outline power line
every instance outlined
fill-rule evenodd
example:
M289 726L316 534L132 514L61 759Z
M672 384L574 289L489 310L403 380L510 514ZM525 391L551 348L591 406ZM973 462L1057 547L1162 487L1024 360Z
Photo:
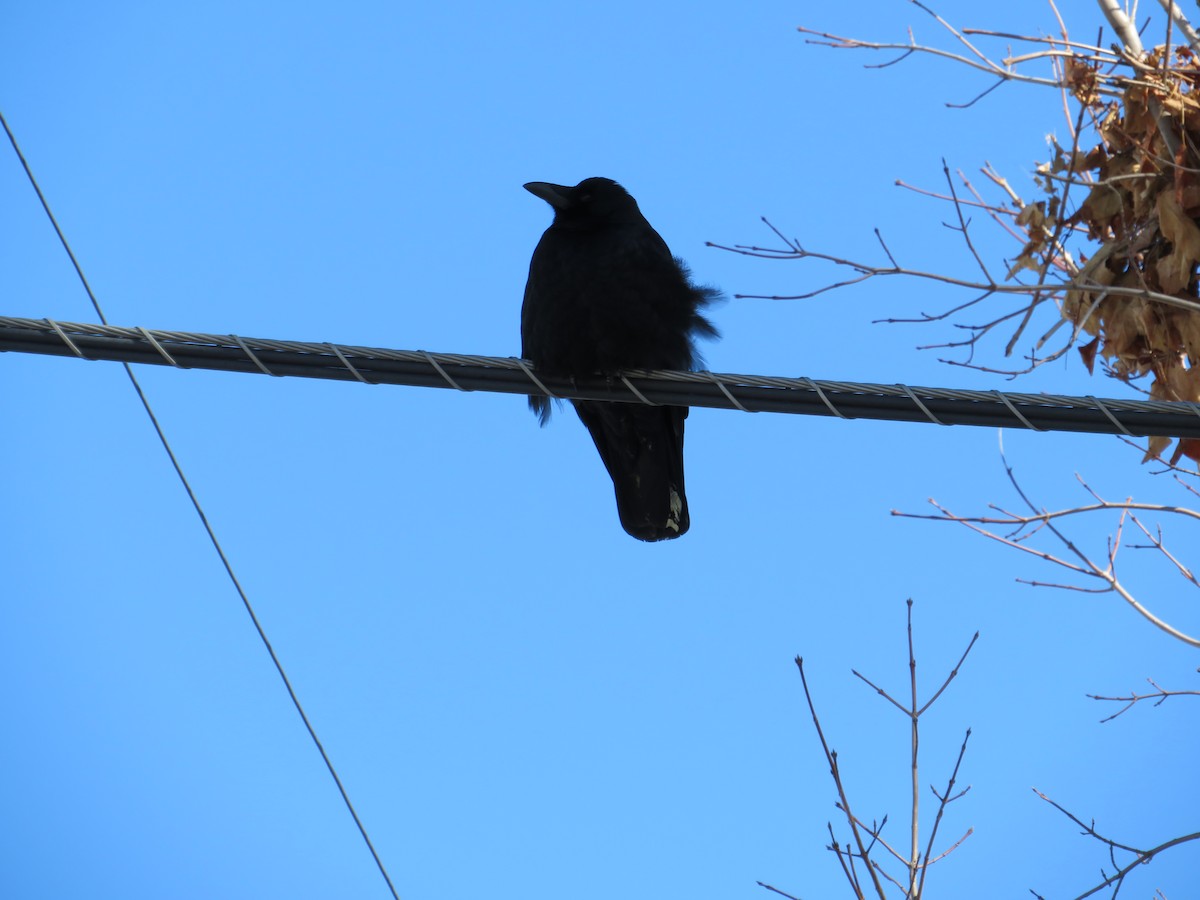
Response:
M635 402L825 416L1055 431L1200 438L1200 404L861 383L768 376L669 371L632 371L613 376L571 380L537 374L526 361L510 357L488 357L186 332L164 331L0 316L0 350L176 367L517 394L542 394L564 398Z
M326 766L393 898L399 900L398 894L354 807L346 790L305 711L272 645L228 559L148 400L129 363L124 361L124 368L141 403L217 554L245 608L281 679L292 702ZM98 316L106 324L107 319L80 265L54 215L2 112L0 112L0 122L38 198L74 268Z

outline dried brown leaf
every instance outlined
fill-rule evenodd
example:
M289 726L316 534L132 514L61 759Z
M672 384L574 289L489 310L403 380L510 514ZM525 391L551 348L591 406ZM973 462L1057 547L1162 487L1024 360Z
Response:
M1175 327L1181 352L1186 354L1193 363L1200 363L1200 313L1180 310L1176 312Z
M1077 100L1086 105L1090 105L1099 102L1099 95L1097 90L1099 83L1099 75L1097 69L1084 58L1077 55L1068 59L1064 66L1064 84Z
M1100 339L1097 335L1093 340L1077 349L1090 375L1094 373L1094 365L1096 354L1100 343Z
M1080 209L1080 216L1091 225L1103 226L1110 220L1121 213L1123 206L1121 191L1107 184L1098 184L1092 188Z
M1170 294L1180 293L1186 289L1192 280L1194 270L1200 258L1200 227L1185 213L1172 192L1164 191L1158 195L1156 206L1163 236L1172 244L1171 252L1158 261L1157 270L1161 291Z
M1180 362L1176 361L1172 365L1164 366L1159 372L1151 392L1152 398L1173 401L1200 402L1200 368L1185 369Z
M1196 184L1192 175L1187 182L1178 185L1176 191L1176 199L1186 215L1194 219L1200 214L1200 185Z
M1037 239L1026 244L1022 251L1014 261L1006 274L1006 280L1012 280L1021 270L1029 270L1037 273L1041 273L1041 266L1040 255L1044 245L1043 240Z
M1035 230L1041 230L1045 228L1046 214L1046 206L1045 201L1040 201L1026 204L1016 218L1016 223L1026 228L1031 234Z
M1172 438L1161 436L1150 436L1146 453L1144 454L1142 462L1145 463L1157 459L1161 459L1163 451L1171 444Z
M1177 455L1181 454L1196 462L1200 462L1200 439L1180 439L1177 450Z

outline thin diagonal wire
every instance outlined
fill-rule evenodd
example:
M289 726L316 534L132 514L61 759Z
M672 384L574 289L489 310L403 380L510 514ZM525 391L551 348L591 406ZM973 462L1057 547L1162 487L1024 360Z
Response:
M1116 417L1100 399L1090 395L1087 399L1095 403L1096 405L1113 424L1118 428L1121 433L1130 438L1135 437L1128 430Z
M434 357L429 351L418 351L443 379L453 388L461 392L472 392L472 390L463 387L449 375L438 361Z
M830 412L839 418L844 419L852 419L853 417L847 416L830 401L823 390L810 378L804 378L803 380L814 390Z
M347 792L301 703L269 639L231 565L157 418L129 363L122 364L195 510L277 671L295 707L337 787L392 896L399 900L399 896L388 873L351 801ZM0 121L16 154L26 173L96 312L104 324L109 324L79 263L53 213L2 112L0 112Z
M279 377L266 366L261 361L240 336L232 334L228 337L234 341L260 371L269 376Z
M928 408L916 395L908 385L901 384L897 384L896 387L902 389L907 396L928 418L932 423L943 426L948 425L932 413Z
M715 374L708 372L710 379L722 392L734 407L740 411L749 413L758 411L748 409L736 398L728 388Z
M90 360L79 348L75 343L65 332L60 324L54 320L46 318L45 323L50 326L71 350L81 359Z
M1021 413L1009 398L1001 392L997 390L993 392L995 396L1003 402L1008 410L1027 428L1036 432L1043 432L1045 429L1039 427L1030 422L1028 418Z
M546 387L530 368L524 359L517 358L513 358L513 361L532 382L548 397L552 399L559 399L557 395Z
M650 406L659 406L660 404L655 403L646 398L643 393L636 388L626 375L621 374L621 380L634 396L636 396L641 403Z
M351 364L341 349L336 344L330 343L325 344L338 358L342 364L359 382L377 386L378 382L372 381L363 376L355 366Z
M142 335L169 364L177 368L183 368L165 349L161 344L148 330L143 327L138 327L138 330Z

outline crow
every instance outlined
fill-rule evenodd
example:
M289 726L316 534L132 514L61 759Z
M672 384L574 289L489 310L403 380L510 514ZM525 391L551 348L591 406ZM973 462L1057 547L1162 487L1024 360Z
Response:
M523 187L552 206L555 216L532 255L521 315L522 353L540 373L571 378L607 374L626 368L688 370L700 362L693 343L695 337L718 337L716 329L699 311L721 296L717 289L692 285L689 271L642 214L635 199L619 184L609 178L589 177L573 187L530 181ZM690 526L684 479L683 448L686 407L576 400L572 403L593 440L613 482L621 525L628 534L645 542L680 538ZM532 395L528 402L543 426L551 416L550 398Z

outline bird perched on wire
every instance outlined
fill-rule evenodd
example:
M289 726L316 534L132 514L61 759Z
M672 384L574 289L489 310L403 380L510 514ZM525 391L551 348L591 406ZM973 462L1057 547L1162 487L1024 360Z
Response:
M692 285L689 271L642 214L635 199L619 184L609 178L589 177L573 187L530 181L523 187L552 206L555 218L533 252L523 303L521 325L523 353L540 373L573 378L613 373L621 369L691 369L698 361L693 339L718 336L716 329L699 311L721 296L717 289ZM621 525L631 536L648 542L683 536L690 524L684 479L683 450L686 407L575 400L573 406L590 433L613 482ZM532 395L528 401L544 426L551 414L550 398Z

